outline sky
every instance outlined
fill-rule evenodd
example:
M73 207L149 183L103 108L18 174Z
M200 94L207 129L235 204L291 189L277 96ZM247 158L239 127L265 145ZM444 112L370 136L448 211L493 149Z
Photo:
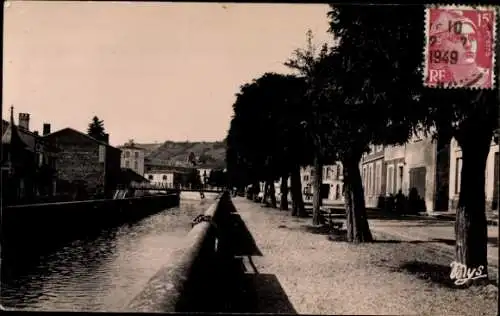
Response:
M8 120L12 104L16 122L19 112L30 114L30 130L42 131L43 123L51 123L52 132L69 126L84 133L94 114L103 120L112 145L119 145L133 138L135 142L194 141L220 141L226 136L232 114L232 105L240 86L267 72L290 73L289 69L283 65L295 49L305 47L307 30L312 29L316 43L331 42L333 37L328 33L327 4L256 4L99 2L78 2L11 1L4 4L3 73L3 118Z

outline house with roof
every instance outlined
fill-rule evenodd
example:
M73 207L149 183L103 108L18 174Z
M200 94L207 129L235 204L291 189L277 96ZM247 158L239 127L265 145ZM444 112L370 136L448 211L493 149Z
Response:
M15 124L14 119L13 107L11 106L10 121L2 121L1 132L2 130L2 144L3 154L1 163L2 181L2 198L4 205L15 204L40 202L48 199L55 194L56 172L56 163L57 149L41 137L37 131L30 131L29 124L30 115L27 113L19 113L18 125ZM49 124L43 124L45 128Z
M199 175L197 169L188 167L172 166L160 165L147 165L147 168L145 172L144 177L149 180L150 183L160 185L164 185L168 187L187 186L191 183L199 181ZM198 179L194 179L196 176Z
M145 163L145 149L136 145L133 140L129 141L122 146L118 147L121 151L121 168L127 168L132 170L136 173L142 176L144 175Z
M58 148L57 161L58 192L65 195L70 195L72 200L76 200L92 198L111 198L121 179L121 150L109 145L109 135L106 136L104 141L98 140L80 131L68 127L46 135L43 138Z

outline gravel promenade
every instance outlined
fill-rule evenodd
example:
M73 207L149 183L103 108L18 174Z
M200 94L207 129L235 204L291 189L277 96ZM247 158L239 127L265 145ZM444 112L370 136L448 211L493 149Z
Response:
M416 242L423 242L425 246L441 251L445 255L453 260L455 250L454 221L444 220L422 219L400 220L388 220L370 219L370 226L376 237L383 238L387 238L391 237L400 240ZM498 273L498 226L488 226L488 261L489 267L493 272Z
M459 315L497 315L497 287L492 284L482 288L458 289L449 280L449 259L421 243L414 243L386 238L370 244L355 245L340 241L332 241L325 229L311 227L311 218L293 218L286 212L263 207L238 196L233 201L238 212L254 239L261 256L256 255L248 257L244 260L248 276L263 282L253 281L254 303L252 312L269 313L330 314L352 314Z

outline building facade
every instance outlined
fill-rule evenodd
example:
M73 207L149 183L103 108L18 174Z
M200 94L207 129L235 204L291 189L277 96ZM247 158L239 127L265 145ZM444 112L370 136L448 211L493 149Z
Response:
M370 152L364 154L361 160L361 164L360 171L364 189L366 207L377 207L378 201L380 196L385 194L385 178L384 170L385 172L384 163L384 147L377 145L370 145Z
M382 149L372 145L370 153L363 156L360 167L365 195L365 200L367 207L377 207L378 197L394 196L401 190L402 194L408 197L411 191L415 192L423 207L422 211L433 212L452 211L456 210L460 189L460 177L462 161L461 150L456 141L447 139L434 138L420 134L411 138L405 145L397 146L386 146ZM500 185L499 177L499 145L492 141L485 171L486 210L498 210L498 201ZM380 167L382 161L382 170Z
M407 171L407 167L405 165L406 145L401 146L384 146L384 168L382 174L383 179L382 184L382 195L386 196L395 195L401 190L403 194L408 194L408 183L404 181L405 179L405 172Z
M500 183L499 178L499 145L492 140L489 153L487 159L485 174L486 211L498 210L498 199ZM454 138L451 143L449 165L450 163L449 208L451 210L456 210L460 191L462 160L462 152L458 144Z
M212 169L208 168L199 168L197 169L200 177L200 179L203 185L206 185L208 182L210 175Z
M403 192L407 196L411 190L416 190L418 197L425 202L425 210L431 213L435 211L446 211L448 207L448 192L449 172L450 168L449 164L450 150L449 140L434 139L430 136L419 135L414 137L405 145L405 165L406 169L403 175L403 180L409 191Z
M172 188L174 188L174 181L175 173L174 171L166 170L152 170L147 172L144 176L151 184L156 185L160 185Z
M323 167L323 180L322 193L326 199L338 202L344 202L343 191L343 172L342 163L338 162L332 165L327 165Z
M48 143L39 135L37 131L32 132L29 128L29 123L30 115L27 113L19 113L19 117L18 126L15 125L13 111L13 107L11 107L10 123L2 120L2 143L3 155L1 163L2 177L2 198L5 204L34 203L49 200L54 195L56 178L56 155L57 149L52 146Z
M300 175L302 187L302 191L304 196L304 199L307 201L311 199L312 197L313 188L312 184L313 178L313 167L311 166L300 167Z
M142 148L135 145L133 140L131 140L123 146L118 147L121 151L121 168L128 168L140 175L143 176L145 172L145 149Z
M105 142L97 140L86 134L70 128L66 128L44 136L45 139L58 148L57 161L58 187L58 192L62 194L70 194L73 199L77 199L88 198L89 196L100 197L111 197L113 191L118 187L121 171L121 151Z
M396 196L399 192L408 197L412 191L418 199L422 201L422 211L432 212L435 211L446 211L448 202L449 157L449 142L446 140L435 140L430 136L420 135L414 136L405 144L397 146L384 146L384 160L381 183L382 183L382 197Z
M327 199L333 201L340 202L344 202L343 191L343 173L342 164L338 162L334 164L323 166L321 194L323 199ZM306 201L310 200L314 191L313 186L313 166L305 166L300 169L300 174L304 197Z
M174 166L158 165L152 165L146 164L144 178L146 178L150 183L155 184L166 185L169 187L179 187L177 186L185 187L190 185L188 184L195 182L194 176L198 177L199 173L196 169L192 168Z

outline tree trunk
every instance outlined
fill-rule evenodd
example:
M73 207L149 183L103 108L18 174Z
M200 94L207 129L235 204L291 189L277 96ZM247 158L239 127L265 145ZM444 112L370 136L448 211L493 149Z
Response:
M260 192L260 183L258 182L254 182L252 186L252 200L255 201L257 200L258 195Z
M274 180L269 180L268 184L269 186L269 191L270 203L272 208L277 208L277 205L275 187Z
M269 193L269 188L267 180L265 183L264 181L264 190L261 202L264 206L267 204L268 195Z
M456 214L455 230L456 240L456 261L464 265L471 270L476 269L476 271L481 270L482 274L488 275L487 269L488 265L487 256L487 224L485 210L485 173L487 157L490 149L491 133L487 134L482 135L469 135L459 142L462 150L462 161L461 178L459 198ZM488 278L479 278L474 283L483 283ZM482 266L482 270L478 268Z
M302 188L300 174L300 165L293 168L291 175L291 186L292 208L292 216L299 216L301 217L306 215L303 198L302 193Z
M344 191L346 215L347 241L356 243L365 242L371 242L373 239L368 223L365 205L364 194L359 167L361 156L360 154L353 157L348 157L342 161L343 165L344 183Z
M288 210L288 175L286 174L281 177L280 193L281 191L280 204L280 210Z
M321 201L322 203L321 194L322 177L323 167L320 162L318 157L315 157L314 161L313 180L313 208L312 213L313 211L312 225L321 225L320 217Z

